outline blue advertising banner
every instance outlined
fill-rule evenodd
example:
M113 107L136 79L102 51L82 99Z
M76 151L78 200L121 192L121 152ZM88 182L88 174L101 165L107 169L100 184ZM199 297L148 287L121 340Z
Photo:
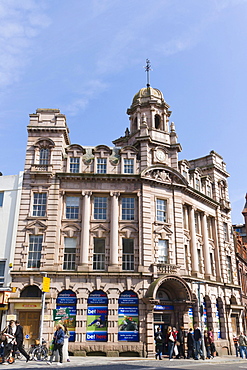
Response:
M138 305L138 298L137 294L132 291L124 291L120 296L118 302L121 306L121 304L125 304L132 305L130 304L137 305Z
M75 339L75 335L76 317L76 310L77 298L75 293L71 290L65 290L60 293L59 294L56 300L56 310L60 310L64 309L68 311L69 315L66 319L65 317L60 320L55 320L55 323L61 322L61 324L66 325L70 334L69 341L74 343Z
M119 326L118 339L120 341L139 341L139 315L138 306L135 306L131 307L119 307L118 314L118 328Z
M89 341L107 341L108 337L107 330L107 325L108 307L106 306L88 306L87 313L87 327L86 340Z
M95 290L97 291L92 292L88 298L88 304L108 304L108 299L107 294L100 290Z

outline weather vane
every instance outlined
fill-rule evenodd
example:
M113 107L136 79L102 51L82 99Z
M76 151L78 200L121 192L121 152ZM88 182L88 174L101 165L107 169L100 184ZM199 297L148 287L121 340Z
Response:
M148 59L146 59L146 66L144 67L146 72L147 72L147 87L150 87L149 71L153 70L151 68L150 60Z

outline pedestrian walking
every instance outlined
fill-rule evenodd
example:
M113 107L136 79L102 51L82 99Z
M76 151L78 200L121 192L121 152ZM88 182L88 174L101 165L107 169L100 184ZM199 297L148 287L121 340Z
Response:
M167 335L168 353L170 362L172 359L173 361L173 354L175 343L177 339L177 332L175 327L172 328L170 325L167 330Z
M59 354L60 362L56 363L59 364L57 365L62 364L63 360L63 354L62 350L64 342L64 335L65 337L64 329L63 325L59 324L56 326L56 330L54 334L53 341L53 347L51 356L50 357L50 361L46 363L52 365L53 358L55 354L55 351L58 350Z
M214 358L216 355L216 349L214 341L214 334L212 329L211 327L208 331L208 336L210 348L211 354L211 358Z
M185 334L184 336L184 328L185 327L181 326L180 327L177 334L177 338L178 354L178 358L184 358L184 359L186 358L185 354L184 341Z
M235 333L234 335L233 333L233 340L236 353L236 357L238 357L239 349L238 338Z
M66 362L70 362L68 349L68 345L70 334L70 333L66 325L64 325L64 331L65 335L64 337L63 354L63 361Z
M241 332L238 339L240 355L241 358L244 358L244 356L247 360L247 348L246 350L247 341L245 335Z
M189 332L187 336L187 359L194 358L194 340L193 329L191 328L190 327Z
M199 356L201 356L201 343L202 335L200 330L198 326L196 324L194 327L194 340L195 354L195 358L193 359L198 360L199 360Z
M14 320L10 320L9 324L4 330L4 335L6 338L4 344L4 348L2 360L2 364L9 362L10 363L14 363L13 348L15 342L15 338L14 334L16 329L15 321Z
M23 328L20 324L20 321L18 320L16 320L15 325L16 323L15 333L15 335L14 333L16 343L14 346L14 356L15 358L15 354L16 350L20 350L18 351L26 358L26 362L28 362L30 360L30 356L27 353L23 347L24 336L23 332Z
M156 332L155 333L154 337L155 341L155 348L156 352L155 357L157 359L162 360L162 356L163 344L164 338L162 333L160 327L158 327Z
M204 342L206 350L206 354L208 360L209 359L211 358L211 350L209 340L208 332L205 329L204 334Z

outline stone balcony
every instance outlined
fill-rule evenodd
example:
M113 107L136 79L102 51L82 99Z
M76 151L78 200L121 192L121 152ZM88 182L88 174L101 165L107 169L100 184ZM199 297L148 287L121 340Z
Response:
M230 202L224 199L220 199L220 208L222 211L229 212L231 211L231 207Z
M32 164L31 167L31 171L30 169L31 174L49 174L49 176L52 172L52 166L51 164L47 165L39 164Z

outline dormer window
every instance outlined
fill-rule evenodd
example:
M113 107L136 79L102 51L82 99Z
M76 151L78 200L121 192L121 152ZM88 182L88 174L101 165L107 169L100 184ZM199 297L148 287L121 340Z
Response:
M107 172L107 162L106 158L97 158L97 173L100 174L106 174Z
M161 118L157 113L155 116L155 128L157 129L161 129Z
M71 157L70 160L70 172L73 173L79 173L80 162L80 158L78 157Z
M126 174L130 173L134 173L134 159L129 159L125 158L124 161L124 173Z
M200 182L198 178L196 178L195 181L195 189L199 191L200 189Z

